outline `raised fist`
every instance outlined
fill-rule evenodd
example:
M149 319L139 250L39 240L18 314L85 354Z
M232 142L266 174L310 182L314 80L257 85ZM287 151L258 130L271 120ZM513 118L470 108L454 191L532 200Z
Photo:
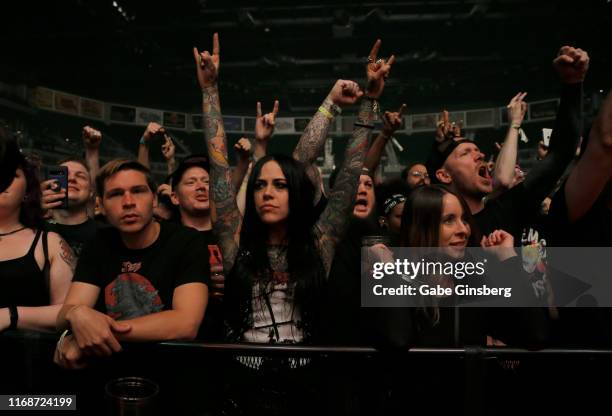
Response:
M82 135L85 147L89 149L95 149L99 148L102 137L101 132L89 126L85 126L82 131Z
M589 65L589 57L587 52L581 49L568 46L563 46L559 51L557 56L553 61L553 66L556 70L561 78L562 82L569 84L580 83L584 81Z
M340 107L354 104L363 94L356 82L347 80L337 80L329 94L328 97L334 104L340 106Z
M154 122L150 122L147 126L143 135L144 140L147 142L151 140L154 136L161 134L165 134L165 129L159 124Z
M251 154L251 150L252 148L251 143L248 138L243 137L234 145L234 149L238 156L241 160L248 160Z

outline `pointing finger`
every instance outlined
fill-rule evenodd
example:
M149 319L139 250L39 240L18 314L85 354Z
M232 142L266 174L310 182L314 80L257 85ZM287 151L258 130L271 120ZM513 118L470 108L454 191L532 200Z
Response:
M218 33L215 32L213 36L213 54L215 55L219 55L220 53L220 49L219 38Z

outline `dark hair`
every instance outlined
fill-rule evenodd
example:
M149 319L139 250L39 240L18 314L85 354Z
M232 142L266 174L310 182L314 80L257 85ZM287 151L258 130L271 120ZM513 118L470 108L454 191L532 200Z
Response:
M427 170L425 163L421 162L415 162L408 165L401 171L400 176L402 180L406 182L410 173L412 170L416 165L420 165L424 166Z
M250 323L252 289L253 285L259 285L263 290L273 277L267 250L268 227L261 220L256 210L254 201L255 185L265 164L272 161L278 163L286 179L289 195L289 213L287 225L288 246L287 250L288 272L296 285L295 305L300 305L305 337L311 337L316 318L315 306L319 303L323 278L323 268L314 235L315 212L313 204L314 200L314 188L302 164L285 155L268 155L259 160L254 166L247 185L245 210L240 239L240 252L236 259L234 271L235 286L226 288L227 316L230 329L236 338L242 335Z
M150 170L140 163L136 161L124 159L114 159L105 164L100 170L96 178L96 185L97 193L103 200L104 194L104 188L106 180L120 171L129 170L135 170L144 174L148 185L152 193L156 194L156 187L151 175Z
M23 170L26 181L26 190L19 214L19 221L24 225L30 228L40 228L44 225L41 203L41 197L40 182L37 167L25 159L18 167Z
M469 247L478 245L480 238L479 232L468 206L464 199L459 195L445 186L441 185L429 185L417 188L412 191L405 203L402 218L400 237L401 245L409 247L438 247L439 243L439 228L442 216L443 204L443 199L444 195L449 194L454 195L459 201L462 207L465 219L470 227L471 233L468 242Z
M208 157L202 154L194 154L184 158L176 169L169 177L169 182L173 188L177 187L186 171L192 167L199 167L203 169L208 173L210 173L210 169Z

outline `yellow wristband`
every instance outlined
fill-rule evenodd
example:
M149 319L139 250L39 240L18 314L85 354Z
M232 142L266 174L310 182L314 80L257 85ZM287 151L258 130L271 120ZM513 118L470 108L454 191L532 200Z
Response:
M318 110L321 113L330 120L334 118L334 115L325 108L322 106L320 106Z

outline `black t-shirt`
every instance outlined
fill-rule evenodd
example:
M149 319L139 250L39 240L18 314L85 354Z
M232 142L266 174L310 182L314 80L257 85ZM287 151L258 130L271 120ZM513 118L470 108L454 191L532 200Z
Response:
M612 211L606 207L605 200L605 195L601 195L589 210L579 219L575 223L570 224L568 217L564 183L554 197L551 203L549 218L549 231L554 245L560 247L607 247L612 246Z
M474 218L482 235L487 235L498 229L506 231L513 235L516 244L521 240L523 228L532 221L538 212L541 201L537 200L530 196L522 183L493 199L488 201L483 209L479 212L474 214Z
M612 246L612 211L605 206L605 195L602 195L584 215L574 223L570 223L568 217L564 183L554 197L551 203L548 221L548 232L550 236L551 245L557 247L607 247ZM609 348L612 344L612 332L610 323L612 322L612 308L568 307L559 309L559 319L554 326L553 339L553 344L568 347L590 347ZM558 291L557 276L553 274L552 279L552 284L555 296L559 298ZM576 303L581 303L581 299L577 298Z
M541 203L522 183L486 203L485 208L473 216L481 234L485 236L499 229L509 232L514 238L514 247L520 247L520 255L524 271L529 275L535 295L545 305L549 290L549 286L546 280L546 273L547 219L539 215Z
M130 319L166 310L171 309L173 293L175 288L186 283L199 282L209 285L210 273L206 243L201 233L180 225L168 223L160 223L160 234L156 241L145 249L127 249L123 243L118 230L114 228L100 230L93 241L84 248L76 269L73 281L89 283L102 288L95 308L118 320Z
M354 345L369 344L369 334L364 331L364 324L369 320L369 309L361 307L361 249L362 237L368 235L375 235L378 231L375 222L371 219L363 220L357 219L351 216L346 234L337 245L328 280L325 307L326 312L325 319L324 335L327 342L335 344Z
M80 257L82 251L85 245L94 239L98 228L98 223L93 219L90 218L81 224L73 225L66 225L53 222L48 222L46 228L48 231L55 232L61 236L65 240L72 249L76 256Z

